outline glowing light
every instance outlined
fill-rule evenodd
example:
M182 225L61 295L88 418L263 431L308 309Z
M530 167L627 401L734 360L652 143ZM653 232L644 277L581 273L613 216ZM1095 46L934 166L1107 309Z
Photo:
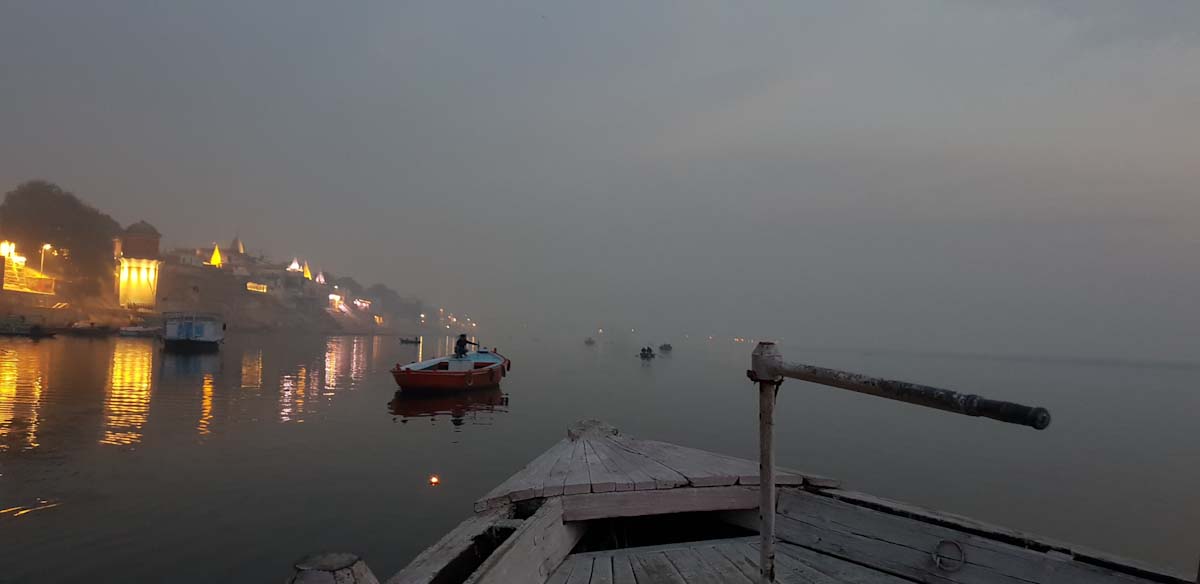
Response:
M430 486L438 486L441 482L440 477L436 475L431 475L428 480Z
M380 315L374 315L374 320L377 326L383 326L384 324L384 318Z
M598 334L604 334L604 330L603 328L599 328L598 330Z
M259 293L264 293L268 292L268 286L264 284L252 282L246 282L246 290Z
M304 279L312 280L313 278L309 265L306 260L303 264L302 272Z
M48 243L44 243L41 250L48 251L52 249L52 245Z
M218 245L214 243L214 247L208 264L214 267L219 268L223 266L223 260Z
M162 262L158 260L118 257L119 264L118 287L118 300L121 306L129 308L140 307L152 307L156 304L157 274Z
M293 258L292 262L289 265L286 270L290 272L299 272L304 271L300 264L298 258Z
M368 310L371 306L371 301L359 298L354 300L353 303L357 308L364 310Z
M316 276L315 278L315 282L319 284L325 284L326 282L323 272L319 272Z
M336 310L340 310L344 308L343 298L340 294L332 293L328 295L329 301L329 308Z
M422 319L424 319L426 318L426 314L422 313L418 316Z
M449 325L445 325L446 330L447 329L449 329L452 327Z

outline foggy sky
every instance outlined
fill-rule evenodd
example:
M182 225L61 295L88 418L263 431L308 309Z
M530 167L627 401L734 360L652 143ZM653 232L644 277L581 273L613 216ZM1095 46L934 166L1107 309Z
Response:
M51 179L126 223L146 218L174 245L226 242L237 232L252 250L280 258L305 257L318 267L391 286L490 323L583 334L598 326L652 330L660 339L685 333L784 336L792 344L1193 359L1200 331L1200 3L1190 1L828 2L369 3L287 2L8 2L0 21L0 187L33 178Z

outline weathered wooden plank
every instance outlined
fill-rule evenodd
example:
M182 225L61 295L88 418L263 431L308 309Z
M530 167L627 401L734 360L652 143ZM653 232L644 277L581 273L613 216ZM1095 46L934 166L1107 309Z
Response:
M597 446L597 441L588 440L586 444L591 482L592 492L597 493L616 491L633 491L633 482L625 475L619 472L607 453L602 452Z
M645 553L630 556L635 576L638 584L687 584L670 563L662 552Z
M572 556L568 556L553 572L547 580L545 584L566 584L576 564L576 559Z
M582 536L586 527L577 523L564 523L562 519L562 507L560 498L550 498L545 501L541 508L491 554L468 580L465 584L498 584L510 582L544 582L556 569Z
M605 455L605 459L615 468L616 472L629 478L633 486L633 490L652 490L658 488L659 480L645 469L643 461L634 459L634 455L623 450L608 440L596 440L591 442L595 449ZM678 483L686 485L686 478L663 466L663 470L671 474L675 479L668 484L673 485Z
M1050 538L988 523L964 516L935 510L903 502L896 501L864 493L832 488L821 493L832 497L883 511L888 513L910 517L978 534L1039 551L1057 551L1077 559L1083 558L1125 569L1133 576L1140 572L1165 576L1178 580L1180 584L1193 584L1184 575L1165 572L1155 567L1136 561Z
M630 452L657 462L677 472L687 478L692 486L724 486L736 484L740 472L744 468L727 468L725 461L702 451L677 447L663 443L636 439L620 436L616 436L609 439ZM758 475L756 465L752 474Z
M572 570L566 584L589 584L591 580L591 575L593 568L594 558L576 558L573 562Z
M563 495L579 494L591 492L591 486L588 459L586 453L586 439L575 440L571 463L564 481L563 488Z
M569 440L563 439L541 454L519 471L510 477L476 501L475 506L476 511L498 506L511 501L517 501L540 497L544 482L557 462L571 448Z
M543 482L542 497L548 497L563 495L563 487L572 466L575 453L578 442L567 440L564 445L564 453L557 461Z
M613 584L638 584L631 563L631 557L627 555L612 556Z
M777 557L784 556L803 563L846 584L910 584L910 581L856 564L781 541L777 543Z
M723 544L714 546L715 550L724 557L750 581L756 583L760 581L757 552L750 547L748 540L734 543Z
M1001 582L1024 583L1033 582L1117 584L1141 583L1147 580L1069 559L1059 554L1047 554L920 520L886 513L837 499L789 489L780 494L777 532L780 539L913 579L967 584ZM961 549L966 560L958 571L944 571L934 565L932 554L940 545L947 554Z
M776 567L776 577L779 582L784 583L827 584L844 584L841 580L786 554L780 553L775 555ZM750 545L757 550L761 550L761 543L756 542Z
M426 584L451 561L455 559L472 545L474 538L482 534L495 523L504 519L508 513L508 508L497 508L469 517L435 543L423 551L404 568L387 580L385 584Z
M709 569L723 582L729 584L754 584L754 581L745 576L743 572L726 557L720 553L715 545L706 545L693 548L695 552Z
M590 584L613 584L613 562L611 556L603 556L594 558L592 569Z
M663 552L679 574L689 584L724 584L724 582L707 563L703 561L693 548L678 548L670 550Z
M609 439L629 451L654 460L684 475L693 486L720 486L736 484L759 484L759 462L652 440L643 440L620 436L614 436ZM776 484L798 485L803 483L804 477L777 468Z
M652 458L645 457L622 446L615 439L611 437L602 440L610 449L614 456L622 465L622 469L634 469L641 474L650 477L654 482L654 489L670 489L686 486L689 478Z
M617 492L593 494L570 495L562 497L564 521L580 521L611 517L627 517L697 511L713 511L755 509L758 505L758 491L756 487L729 486L725 487L685 488L666 490Z

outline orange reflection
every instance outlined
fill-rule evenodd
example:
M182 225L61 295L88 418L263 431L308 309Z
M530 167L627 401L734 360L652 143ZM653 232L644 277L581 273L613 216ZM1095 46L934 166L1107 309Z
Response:
M0 348L0 453L10 448L33 449L39 446L37 439L42 392L48 382L48 344L19 342Z
M205 373L203 377L202 388L202 404L201 415L197 425L197 432L201 435L206 435L210 433L209 426L212 416L212 404L214 385L214 379L212 373Z
M263 358L262 349L252 352L246 351L242 356L241 373L241 389L248 389L259 390L262 386L262 376Z
M142 437L142 429L148 418L151 394L154 354L154 344L141 339L126 339L118 338L115 343L104 407L104 434L99 443L113 445L129 445L139 443Z

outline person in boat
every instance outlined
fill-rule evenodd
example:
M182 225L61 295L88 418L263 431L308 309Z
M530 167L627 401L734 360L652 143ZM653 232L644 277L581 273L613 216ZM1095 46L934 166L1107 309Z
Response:
M455 349L454 353L456 358L464 357L467 353L467 346L472 345L478 347L478 343L475 343L468 340L466 334L460 334L455 343Z

